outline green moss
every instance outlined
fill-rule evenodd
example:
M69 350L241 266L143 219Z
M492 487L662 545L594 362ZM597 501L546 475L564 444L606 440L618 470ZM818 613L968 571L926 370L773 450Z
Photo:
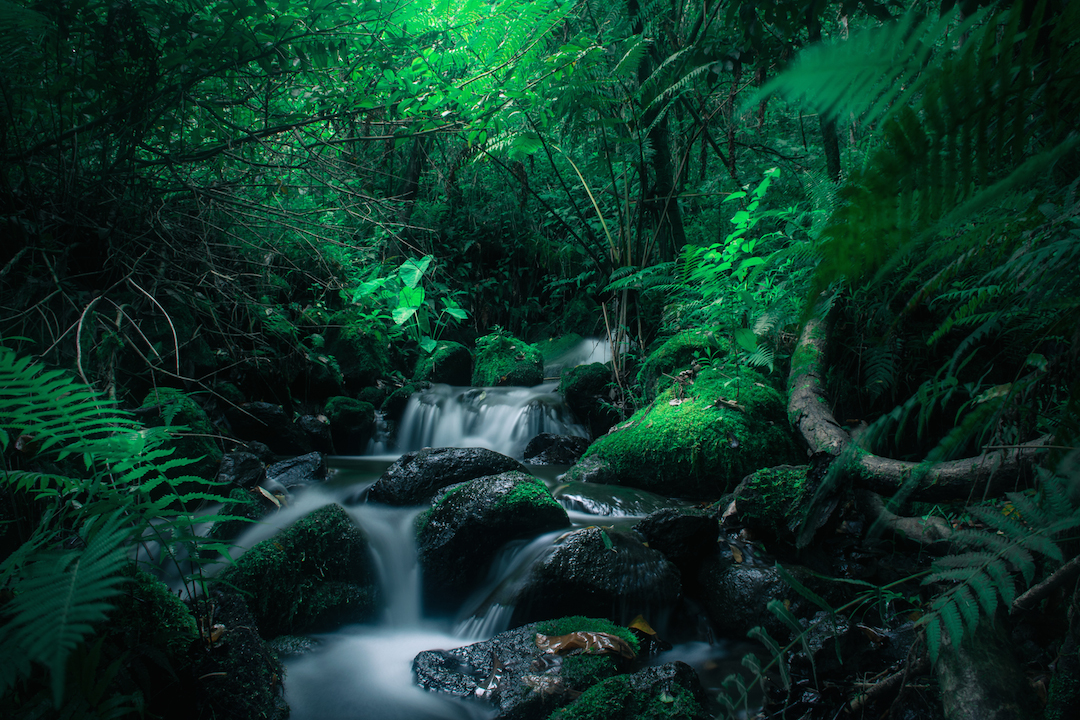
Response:
M145 572L136 570L133 566L124 571L128 578L123 585L124 594L117 607L116 617L121 619L128 646L145 645L165 649L172 658L186 658L191 646L198 638L197 624L186 605L172 592L166 584Z
M784 465L759 470L746 477L735 495L740 519L748 525L778 532L797 525L801 522L803 509L809 489L806 474L807 466Z
M581 343L583 339L581 335L576 333L571 333L562 336L540 340L535 345L541 354L545 362L555 359Z
M515 472L514 474L520 476L520 482L508 493L498 498L496 502L496 507L504 507L522 504L530 505L535 508L552 505L561 507L558 502L554 499L544 483L535 477Z
M500 333L494 333L480 338L476 342L475 360L472 378L472 385L481 387L500 386L533 386L543 381L543 361L540 352L533 346L511 336Z
M331 320L331 328L326 335L326 351L335 357L347 384L355 390L374 384L378 379L388 376L392 368L389 339L381 329L350 311L344 311L334 315Z
M576 700L568 706L551 714L548 720L669 720L701 717L705 711L689 691L679 687L670 695L663 692L642 693L631 685L631 676L619 675L607 679L589 688Z
M717 339L713 333L697 331L683 331L669 338L650 353L638 374L637 381L650 400L674 382L673 377L683 370L690 367L695 358L715 358L725 356L728 351L728 342Z
M703 370L679 398L681 388L670 388L661 393L654 402L592 444L583 457L602 460L611 469L611 481L665 494L701 497L715 497L731 490L737 481L758 468L797 460L798 455L785 421L783 396L756 372L744 368L737 371Z

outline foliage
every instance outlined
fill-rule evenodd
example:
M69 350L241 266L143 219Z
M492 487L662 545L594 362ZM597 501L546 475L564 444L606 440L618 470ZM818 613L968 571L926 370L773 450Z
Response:
M163 429L144 428L84 385L0 346L0 453L5 459L1 478L10 498L24 497L40 509L40 515L18 549L0 561L0 583L8 592L1 644L5 659L0 676L0 693L8 691L39 665L49 672L54 703L59 708L64 692L68 661L73 652L85 645L116 603L122 577L118 571L129 562L129 552L149 534L158 537L174 560L180 547L194 540L191 517L182 510L185 505L217 497L200 488L186 493L174 489L182 480L204 489L208 483L195 477L168 478L165 472L188 463L160 447L168 436ZM14 452L33 456L32 467L23 470ZM64 468L45 472L33 466ZM201 581L197 572L188 581ZM208 519L236 519L225 515Z

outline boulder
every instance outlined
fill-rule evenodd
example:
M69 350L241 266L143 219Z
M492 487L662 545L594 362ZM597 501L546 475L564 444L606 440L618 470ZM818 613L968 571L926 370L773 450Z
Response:
M343 396L336 396L327 400L325 407L325 414L328 419L334 447L337 452L344 455L358 455L364 452L375 430L375 408L371 403Z
M621 415L610 403L612 399L611 390L614 377L610 366L602 363L592 363L571 368L563 371L558 390L563 394L565 403L579 420L588 426L592 437L600 437L619 421Z
M326 454L336 454L331 434L329 419L323 415L303 415L296 420L296 424L306 436L311 446L315 451Z
M537 644L537 634L553 637L578 632L606 633L622 639L634 652L637 648L637 640L631 632L606 620L570 616L554 621L529 624L497 635L489 640L450 650L431 650L422 652L414 659L413 667L417 683L426 689L465 698L479 698L492 706L500 720L541 720L598 680L614 676L626 667L628 659L617 653L593 654L578 650L563 654L548 652Z
M265 443L276 455L298 455L307 453L313 450L310 440L300 427L296 425L280 405L260 401L247 403L227 410L226 415L237 438Z
M272 483L277 483L288 490L325 481L328 476L328 470L323 455L317 451L303 455L286 459L273 464L266 468L266 480Z
M219 575L220 581L237 589L243 594L263 636L269 639L278 635L326 631L345 623L366 621L375 614L377 593L376 577L370 556L367 539L340 505L331 504L312 512L275 536L252 547Z
M484 576L499 549L509 541L529 537L571 526L566 512L552 497L544 483L529 475L514 470L497 475L476 479L451 487L418 522L417 545L425 595L425 607L446 610L454 609Z
M758 470L745 477L734 491L735 512L739 521L753 531L793 542L801 525L813 493L807 478L807 465L783 465Z
M730 343L711 332L694 330L687 330L675 334L666 340L650 353L637 375L637 383L644 391L647 398L652 401L661 391L675 383L675 379L682 370L692 367L696 360L700 365L713 362L727 355Z
M471 385L479 387L504 386L533 386L543 382L543 361L540 352L533 346L511 336L501 333L494 333L477 339L474 366Z
M439 341L431 354L421 354L414 371L413 380L423 382L443 383L455 386L465 386L471 383L473 359L471 353L467 347L457 342L445 341Z
M138 413L146 425L184 428L181 432L168 440L166 446L174 448L173 459L190 459L191 464L169 470L164 474L173 478L188 475L192 475L207 479L215 479L223 455L214 438L217 433L204 410L192 397L180 390L172 388L155 388L148 393Z
M367 495L367 500L392 505L417 505L429 502L438 490L454 484L486 476L512 471L527 472L525 466L513 459L485 448L428 448L402 455L370 488Z
M656 400L594 442L579 463L567 473L566 479L627 485L670 496L714 499L730 491L741 478L759 468L797 459L799 455L787 426L784 395L770 385L762 375L746 368L723 372L714 368L684 375L682 381L659 394Z
M702 561L715 547L719 534L719 524L715 514L699 510L668 508L653 512L633 528L643 537L649 547L662 553L678 568L684 581L696 578Z
M628 624L639 614L657 619L681 597L681 584L678 570L662 553L647 547L632 534L592 526L571 532L559 540L550 554L531 568L513 593L513 624L569 615L585 615L611 618Z
M235 487L250 489L256 487L266 476L266 466L258 456L247 452L231 452L224 455L219 466L217 480Z
M589 440L583 437L558 435L547 433L541 433L529 441L524 451L524 460L530 464L539 465L571 465L576 462L589 446Z
M612 677L592 686L569 705L551 715L549 720L656 720L667 719L690 720L708 720L714 716L708 710L708 699L695 670L685 662L677 661L662 665L647 667L633 674Z
M608 517L646 516L658 510L672 506L674 501L664 496L630 487L622 487L615 485L585 482L564 482L553 491L554 496L566 510Z
M335 358L344 379L346 388L351 392L359 392L362 387L375 385L378 380L388 375L392 368L389 339L381 329L359 316L355 311L346 310L334 315L331 319L332 329L327 333L325 346L327 353Z

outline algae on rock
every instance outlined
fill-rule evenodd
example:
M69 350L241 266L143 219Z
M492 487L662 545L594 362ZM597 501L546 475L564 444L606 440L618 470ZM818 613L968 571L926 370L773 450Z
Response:
M533 346L521 340L502 333L493 333L476 340L475 360L471 384L480 387L505 386L533 386L543 382L543 361L540 352Z

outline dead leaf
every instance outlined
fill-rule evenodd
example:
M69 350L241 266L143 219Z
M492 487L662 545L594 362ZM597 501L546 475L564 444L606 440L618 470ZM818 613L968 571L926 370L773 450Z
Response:
M742 563L744 559L743 554L740 548L734 545L729 545L732 552L733 558L736 563Z
M541 634L536 634L536 643L538 647L546 652L564 654L580 649L586 654L599 655L617 655L629 659L635 658L636 654L626 641L614 635L600 632L580 631L564 635L551 637Z

